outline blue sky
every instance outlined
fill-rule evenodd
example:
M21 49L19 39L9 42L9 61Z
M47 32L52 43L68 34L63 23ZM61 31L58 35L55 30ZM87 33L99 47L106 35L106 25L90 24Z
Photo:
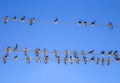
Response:
M0 49L4 50L6 47L11 46L13 49L16 43L19 45L19 49L23 50L25 48L29 48L30 50L34 50L39 47L42 51L45 47L50 52L56 49L60 52L64 52L67 48L71 53L74 49L81 53L81 50L85 50L87 52L90 50L94 49L96 54L103 50L107 51L111 50L120 50L119 48L120 36L119 38L120 33L119 18L120 20L119 11L120 5L120 0L103 0L99 1L95 0L59 0L61 1L55 0L18 0L20 1L14 0L0 0L0 18L3 18L8 15L11 18L16 15L19 19L23 16L26 16L27 20L33 17L36 19L34 20L49 22L53 22L56 17L58 18L59 22L76 22L80 20L84 20L89 22L96 20L96 25L95 27L87 26L79 26L76 24L60 24L38 23L34 23L31 27L28 22L23 23L19 21L15 22L11 21L11 20L6 24L3 23L3 20L0 20ZM96 65L94 61L93 63L89 62L85 65L82 61L79 65L74 63L65 65L62 63L58 65L56 60L51 61L46 65L42 62L37 64L34 60L28 65L25 60L19 61L21 60L15 61L7 61L7 64L3 64L2 57L6 53L1 51L0 56L0 83L57 83L71 83L75 82L90 83L107 83L120 82L119 78L120 62L112 62L110 66L104 65L105 66L100 65L102 64ZM113 30L110 30L107 26L108 22L112 22L114 26ZM29 52L28 55L35 57L34 53ZM18 53L18 56L24 57L23 53ZM15 53L10 53L9 57L13 57ZM100 24L106 25L104 26L96 26ZM50 53L49 57L54 57ZM63 53L59 56L64 57ZM43 57L42 53L39 54ZM101 57L100 55L95 57ZM111 56L112 60L114 58Z

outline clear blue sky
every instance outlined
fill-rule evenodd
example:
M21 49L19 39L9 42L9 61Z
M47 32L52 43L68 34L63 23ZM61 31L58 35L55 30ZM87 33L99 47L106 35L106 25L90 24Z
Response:
M88 50L95 49L96 54L102 50L108 51L112 49L112 50L116 50L120 51L120 44L119 46L120 39L119 34L120 36L120 27L114 27L114 29L113 30L109 30L107 26L101 26L89 27L81 26L81 27L74 24L65 24L61 25L49 24L42 24L36 23L31 26L27 23L16 22L10 21L5 25L1 19L0 22L0 49L5 49L9 46L14 47L16 43L19 45L19 49L23 49L26 47L32 50L33 50L38 47L41 49L47 48L47 50L51 52L55 49L56 49L61 52L64 52L65 48L71 50L69 51L76 50L81 53L81 50L90 51ZM120 5L120 1L118 0L0 0L0 18L2 18L6 16L7 15L12 18L14 16L18 16L16 17L20 18L24 15L28 18L34 17L36 20L47 21L53 21L57 16L60 22L76 22L79 20L85 20L89 22L96 20L96 24L103 24L107 25L107 23L111 22L115 25L119 25L120 21L120 10L119 12ZM78 65L74 63L73 65L69 64L65 65L62 63L58 65L56 61L52 61L46 65L42 63L44 62L39 63L35 63L35 61L33 61L29 64L27 64L25 60L21 61L7 61L7 62L6 66L1 59L0 60L0 83L77 83L115 83L115 82L119 83L120 81L119 77L120 73L119 71L120 69L120 63L118 62L112 62L110 66L105 65L105 66L100 65L102 64L97 65L94 63L89 62L88 64L84 65L82 61L79 65ZM0 59L5 54L5 52L1 52L0 54ZM19 53L19 57L24 57L23 53ZM30 56L36 56L32 53L29 53ZM10 58L14 56L14 54L10 54ZM52 57L54 55L48 55ZM59 56L63 56L65 55L61 55Z

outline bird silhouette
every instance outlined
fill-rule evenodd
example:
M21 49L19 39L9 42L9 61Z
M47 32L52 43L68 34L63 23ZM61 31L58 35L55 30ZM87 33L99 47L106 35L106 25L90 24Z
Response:
M84 58L85 55L85 51L83 49L81 53Z
M69 53L69 51L67 50L65 50L65 56L68 57Z
M7 55L5 55L4 57L3 55L3 61L5 65L7 60Z
M68 64L67 63L68 58L66 57L64 57L64 64Z
M18 46L17 43L14 49L14 52L17 52L18 50Z
M118 51L116 50L115 49L114 53L113 53L115 58L118 58Z
M9 18L7 15L4 19L4 24L6 24L8 22Z
M108 25L109 29L113 29L113 25L111 21L109 24L108 22Z
M87 23L89 22L85 21L82 23L86 26L89 24Z
M91 22L91 26L95 26L96 21L92 21L94 22Z
M59 64L60 64L61 59L59 55L57 58L58 65Z
M13 18L13 21L17 21L17 17L15 15Z
M7 47L6 49L7 57L11 51L11 47Z
M69 60L72 65L73 63L73 59L71 55L69 59Z
M108 62L107 65L111 65L110 64L111 61L109 57L107 61Z
M44 48L43 53L44 57L48 56L47 55L47 50L48 49Z
M108 55L112 55L112 50L108 52Z
M56 58L58 55L58 51L55 49L53 53L55 56Z
M45 64L47 64L49 59L49 57L47 56L45 56Z
M16 56L18 55L14 56L14 60L18 60L18 56Z
M101 55L105 55L105 51L103 51L105 50L101 51Z
M80 62L80 58L78 57L76 57L76 63L79 64Z
M92 63L93 62L95 61L95 57L93 56L91 59Z
M102 58L102 65L104 65L105 60L106 59Z
M30 64L31 59L30 55L29 57L28 55L26 59L28 64L29 62Z
M40 49L38 48L36 48L35 51L36 56L39 56Z
M87 53L91 55L94 53L94 50L92 50Z
M26 20L25 16L24 15L21 19L21 22L25 22Z
M116 61L120 61L120 58L116 57L115 59Z
M75 49L73 52L73 55L76 59L77 55L77 51Z
M24 51L24 55L27 56L28 50L29 52L28 48L25 48Z
M97 60L96 64L99 64L100 60L100 58L97 58Z
M31 18L30 21L30 25L31 25L35 22L35 18Z
M78 25L82 25L82 21L78 21Z
M55 24L58 24L58 19L57 17L54 21Z
M36 56L36 62L41 62L41 57L40 56Z
M84 64L87 64L88 59L86 58L88 57L83 57L84 59Z

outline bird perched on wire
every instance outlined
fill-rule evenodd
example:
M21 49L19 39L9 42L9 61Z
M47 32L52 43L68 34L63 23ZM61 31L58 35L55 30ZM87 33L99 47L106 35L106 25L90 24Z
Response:
M25 48L24 51L24 55L27 56L28 50L29 52L28 48Z
M4 19L4 24L6 24L8 22L9 18L7 15Z
M48 56L47 55L47 50L48 49L44 48L43 53L44 57Z
M59 55L57 58L58 65L59 64L60 64L61 59Z
M96 21L92 21L91 24L91 26L95 26Z
M115 49L114 53L113 53L115 58L118 58L118 51L116 50Z
M85 51L83 49L81 53L84 58L85 55Z
M103 51L105 50L101 51L101 55L105 55L105 51Z
M88 59L86 58L88 57L83 57L84 60L84 64L87 64Z
M110 64L111 61L109 57L107 61L108 62L107 65L111 65Z
M65 55L67 58L70 52L68 51L70 50L65 50Z
M17 21L17 17L15 15L13 18L13 21Z
M78 57L76 57L76 63L79 64L80 62L80 58Z
M30 25L31 25L35 22L35 18L31 18L30 21Z
M69 61L72 65L73 64L73 60L74 60L72 56L70 56Z
M77 25L78 23L78 25L82 25L82 21L78 21Z
M64 64L67 64L67 61L68 59L65 55L64 60Z
M108 52L108 55L112 55L112 50Z
M18 60L18 56L16 56L18 55L14 56L14 60Z
M30 55L29 57L28 55L26 59L28 64L29 62L30 64L31 59Z
M94 52L94 50L92 50L87 53L90 55L92 55Z
M14 52L17 52L18 50L18 46L17 43L14 49Z
M25 16L24 15L21 19L21 22L25 22L26 20Z
M87 23L89 22L85 21L82 23L86 26L89 24Z
M100 58L97 58L96 64L99 64L100 60Z
M102 65L104 65L105 60L106 59L102 58Z
M41 62L41 57L40 56L36 56L36 62Z
M91 59L92 63L93 62L95 61L95 57L93 56Z
M76 52L78 51L74 50L73 53L74 58L76 58L78 53Z
M35 50L36 57L39 56L40 50L41 49L37 48Z
M113 29L113 25L111 21L109 24L108 22L108 25L109 29Z
M5 65L7 60L7 55L5 55L4 57L3 55L3 61Z
M11 51L11 47L7 47L6 49L7 57Z
M53 53L55 56L56 58L58 55L58 51L55 49Z
M45 64L47 64L49 60L49 57L47 56L45 56Z
M57 17L54 21L55 24L58 24L58 19Z

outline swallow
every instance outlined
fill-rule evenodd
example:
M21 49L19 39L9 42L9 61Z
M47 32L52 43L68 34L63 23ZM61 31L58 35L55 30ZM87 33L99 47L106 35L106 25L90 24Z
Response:
M26 59L29 64L31 60L31 59L30 55L29 57L28 55Z
M77 51L75 49L73 52L74 57L76 58L77 56Z
M14 60L18 60L18 56L16 56L18 55L14 56Z
M104 55L105 53L104 49L102 52L101 50L101 55Z
M65 56L68 57L69 53L69 51L67 50L65 50Z
M86 27L88 25L87 21L84 21L83 23Z
M48 56L45 56L45 64L47 64L49 59Z
M78 21L78 25L82 25L82 21Z
M54 21L55 24L58 24L58 19L57 17Z
M84 59L84 64L87 64L88 59L86 58L88 57L83 57Z
M118 58L115 58L116 61L120 61L120 58L116 57Z
M73 63L73 59L71 55L69 59L69 60L72 65Z
M60 64L61 59L59 55L57 58L58 64Z
M3 55L3 61L5 65L7 60L7 55L5 55L4 57Z
M4 24L6 24L8 22L9 18L7 15L4 19Z
M118 56L118 51L116 50L115 49L114 53L113 53L115 58L119 57Z
M80 58L78 56L76 59L76 63L79 64L80 62Z
M108 52L108 55L112 55L112 50Z
M35 51L36 56L39 56L40 49L38 48L36 48Z
M84 58L85 55L85 51L83 49L81 53Z
M92 50L87 53L91 55L94 53L94 50Z
M26 57L29 50L26 48L24 50L24 54Z
M64 59L64 64L68 64L67 63L68 58L66 56Z
M113 25L111 21L109 24L108 22L108 27L111 29L113 29Z
M97 58L97 60L96 64L99 64L100 60L100 58Z
M7 55L9 55L9 54L11 51L11 47L7 47L6 50Z
M93 56L91 59L92 63L93 62L95 61L95 57Z
M108 62L107 65L111 65L110 64L111 61L109 57L107 61Z
M105 60L106 59L102 58L102 65L104 65Z
M17 17L15 15L13 18L13 21L17 21Z
M24 15L21 19L21 22L25 22L26 20L25 16Z
M31 25L35 22L35 18L31 18L30 21L30 25Z
M17 43L14 49L14 52L17 52L18 50L18 46Z
M94 22L91 22L91 26L95 26L96 21L92 21Z
M55 49L53 53L55 56L56 58L58 54L58 53L59 52Z
M36 62L41 62L41 57L40 56L36 56Z
M44 48L43 53L44 57L47 56L47 52L46 48Z

